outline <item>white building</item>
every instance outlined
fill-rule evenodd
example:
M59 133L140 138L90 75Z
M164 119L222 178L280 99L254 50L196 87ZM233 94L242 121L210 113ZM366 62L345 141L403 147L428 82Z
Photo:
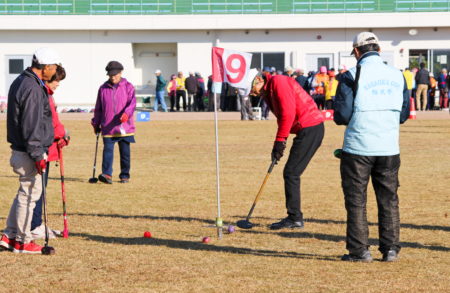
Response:
M183 71L186 77L190 70L200 72L206 79L211 73L211 48L215 46L253 53L253 67L274 66L281 70L287 65L307 71L316 70L323 64L336 68L341 64L351 67L357 63L350 55L354 36L362 31L371 30L379 37L383 60L390 65L402 69L421 60L426 61L429 69L436 73L442 68L449 67L450 51L450 12L416 12L408 13L301 14L171 15L0 15L0 55L5 62L0 62L0 96L7 96L10 84L25 67L29 66L33 52L40 47L47 46L59 51L68 75L56 95L59 107L92 107L95 103L98 87L107 80L105 68L109 61L116 60L125 65L124 77L139 88L150 83L150 88L155 85L155 69L161 69L166 80L178 71Z

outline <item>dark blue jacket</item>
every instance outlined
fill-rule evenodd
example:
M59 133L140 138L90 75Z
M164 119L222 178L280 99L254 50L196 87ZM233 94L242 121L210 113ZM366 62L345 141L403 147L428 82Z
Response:
M307 91L308 85L308 78L302 75L300 75L295 79L300 86L306 91Z
M353 89L355 81L353 76L350 71L345 71L342 75L339 82L334 103L334 122L338 125L348 125L353 115L354 106L354 102ZM404 78L403 104L402 109L400 115L400 124L402 124L409 118L410 112L410 98L405 79ZM374 52L372 53L368 53L358 60L358 64L364 59L370 56L372 56L379 53Z

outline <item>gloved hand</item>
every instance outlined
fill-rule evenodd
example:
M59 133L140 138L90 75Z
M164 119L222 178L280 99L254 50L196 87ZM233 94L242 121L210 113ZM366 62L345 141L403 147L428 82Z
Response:
M286 142L276 141L273 148L272 153L272 161L274 157L275 158L276 158L278 162L283 156L284 152L284 151L286 147Z
M58 148L62 148L61 149L64 147L69 145L70 140L70 136L68 136L66 140L66 138L61 139L57 142Z
M96 129L94 126L94 134L96 134L96 135L101 132L101 129L99 125Z
M128 121L129 116L125 113L123 113L120 119L121 123L126 123L124 122Z
M45 170L46 168L46 163L44 159L39 160L41 161L35 162L36 167L38 171L38 174L42 175L42 170Z

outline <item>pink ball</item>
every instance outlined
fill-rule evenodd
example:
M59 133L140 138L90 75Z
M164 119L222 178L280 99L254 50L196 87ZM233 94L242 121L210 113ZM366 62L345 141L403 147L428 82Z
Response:
M202 243L209 243L210 241L211 240L207 237L204 237L202 241L204 242Z

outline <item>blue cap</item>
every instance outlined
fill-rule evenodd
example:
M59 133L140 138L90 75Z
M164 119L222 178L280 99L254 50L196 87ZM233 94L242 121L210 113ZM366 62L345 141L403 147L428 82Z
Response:
M271 71L270 67L265 67L264 66L263 71L270 72L271 72Z

